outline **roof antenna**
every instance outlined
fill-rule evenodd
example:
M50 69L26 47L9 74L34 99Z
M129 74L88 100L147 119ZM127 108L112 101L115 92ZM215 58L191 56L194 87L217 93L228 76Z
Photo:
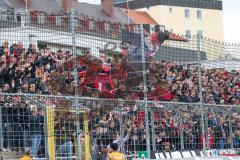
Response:
M27 8L28 4L28 0L25 0L25 3L26 7L25 5L26 13L27 15L28 12L28 6Z
M128 27L130 22L129 17L129 0L127 0L127 8L128 20Z

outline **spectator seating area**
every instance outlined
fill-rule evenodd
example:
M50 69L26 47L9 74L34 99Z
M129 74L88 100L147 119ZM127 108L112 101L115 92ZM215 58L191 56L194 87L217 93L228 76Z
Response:
M57 107L65 108L72 105L70 100L66 99L43 98L39 98L38 95L74 95L73 60L71 52L67 51L62 51L54 52L49 49L43 49L39 50L33 43L26 50L21 42L14 44L9 44L6 40L0 48L0 90L4 93L28 93L35 94L37 97L31 97L37 104L27 101L24 96L1 96L1 102L3 122L4 151L23 149L27 147L31 147L33 156L41 156L44 152L44 138L45 134L43 125L44 121L44 114L38 103L47 105L51 104ZM145 113L142 106L143 92L143 84L141 79L134 87L129 87L127 83L128 72L125 66L126 60L124 56L120 60L118 57L102 59L96 59L88 52L85 56L77 57L76 61L78 62L79 96L85 96L97 98L108 98L107 103L99 100L86 100L83 105L88 106L88 110L90 123L91 149L91 155L96 157L104 155L104 149L113 141L119 142L122 134L125 143L122 147L126 153L132 154L140 150L146 150ZM180 134L184 137L184 149L202 149L201 113L196 103L200 102L197 68L193 64L186 67L171 62L161 61L157 61L153 59L147 66L147 82L149 105L153 111L148 113L152 115L150 128L152 136L153 127L155 136L151 141L151 148L155 142L156 150L181 150ZM202 69L202 80L203 102L208 106L204 116L208 123L208 133L209 147L221 149L229 148L231 140L235 148L240 148L240 110L222 109L226 112L211 109L211 105L231 105L238 106L240 101L240 75L238 71L228 71L223 68L217 68L215 69ZM69 148L75 148L71 137L76 129L76 123L64 127L60 124L66 124L72 118L76 122L73 113L65 111L68 113L58 116L56 128L57 126L62 129L56 129L56 135L66 135L64 140L57 143L59 146L68 144ZM168 108L164 101L173 102L180 102L191 103L191 105L178 105L175 103L170 103L174 108ZM74 149L68 149L68 155L73 156ZM121 103L113 99L119 98L127 100ZM228 114L234 111L233 115Z

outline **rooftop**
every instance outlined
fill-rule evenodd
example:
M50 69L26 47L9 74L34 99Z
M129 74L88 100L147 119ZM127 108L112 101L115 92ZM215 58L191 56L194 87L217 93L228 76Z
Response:
M91 17L93 17L97 19L113 22L128 23L128 19L126 15L122 12L120 8L114 7L114 12L113 16L109 16L103 11L103 7L101 5L97 5L85 3L76 2L73 9L77 11L79 13L77 14L82 14L87 15ZM130 23L134 23L131 21L130 19Z
M127 22L134 23L130 20L129 22L127 16L122 12L120 8L116 7L114 7L114 14L111 16L107 15L103 10L103 6L101 5L97 5L80 2L74 1L73 8L77 13L79 15L83 15L91 17L105 21L107 21L119 23L129 23ZM63 10L60 1L54 0L32 0L32 5L28 9L28 11L32 12L37 11L43 12L47 14L59 14L63 12ZM13 8L16 10L25 10L26 5L25 4L23 0L0 0L0 6L5 6L5 8Z
M205 9L209 9L222 10L223 8L222 1L220 0L129 0L128 4L127 5L127 0L114 0L114 2L115 6L119 7L124 8L136 9L143 8L160 5L176 6L183 7L201 8Z
M8 8L8 7L7 3L3 0L0 0L0 8Z
M129 15L130 19L136 24L149 24L158 25L158 24L147 12L141 11L132 10L122 9L123 12L127 15Z

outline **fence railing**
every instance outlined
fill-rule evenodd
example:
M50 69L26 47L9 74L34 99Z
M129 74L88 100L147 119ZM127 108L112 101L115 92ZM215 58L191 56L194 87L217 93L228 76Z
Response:
M147 150L146 136L149 134L150 140L150 146L151 152L160 152L193 151L198 150L204 152L213 149L221 150L232 149L239 149L240 144L239 137L239 125L239 107L223 105L204 105L204 109L202 112L199 104L163 102L148 102L148 109L149 133L146 130L144 101L119 100L105 99L95 99L79 98L80 111L79 112L80 118L78 122L75 105L74 107L74 97L57 97L46 95L37 95L11 94L5 93L1 95L1 119L0 124L2 156L10 158L15 155L7 155L7 152L14 151L21 155L25 148L31 148L32 156L40 158L55 159L66 157L71 158L78 157L79 153L78 145L77 141L81 141L80 154L81 159L97 159L102 156L106 156L106 150L108 145L113 142L119 143L120 151L137 158L138 153ZM77 132L77 124L80 123L80 130ZM204 114L204 122L202 122L201 114ZM203 150L203 144L206 144L206 150ZM78 140L77 133L81 133Z
M2 156L11 158L18 155L7 155L7 151L20 153L30 147L32 156L53 160L62 158L73 159L97 159L102 156L106 156L108 145L112 142L118 142L120 151L132 157L147 153L149 158L152 152L200 150L206 155L209 149L238 149L240 144L239 138L240 134L239 126L240 82L238 62L236 62L239 57L239 45L218 42L198 36L187 37L178 35L161 30L160 26L142 25L128 25L92 19L72 13L63 15L49 15L36 12L22 15L0 15L0 40L3 44L0 48L0 85L1 119L0 124Z

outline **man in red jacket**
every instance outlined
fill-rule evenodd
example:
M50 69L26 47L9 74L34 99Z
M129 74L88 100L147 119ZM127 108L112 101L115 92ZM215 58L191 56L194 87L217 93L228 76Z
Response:
M163 44L165 40L168 40L169 38L169 34L171 34L167 31L164 32L156 30L154 34L152 35L150 40L152 47L152 51L148 53L147 54L148 57L150 57L154 56L157 51L157 47Z

